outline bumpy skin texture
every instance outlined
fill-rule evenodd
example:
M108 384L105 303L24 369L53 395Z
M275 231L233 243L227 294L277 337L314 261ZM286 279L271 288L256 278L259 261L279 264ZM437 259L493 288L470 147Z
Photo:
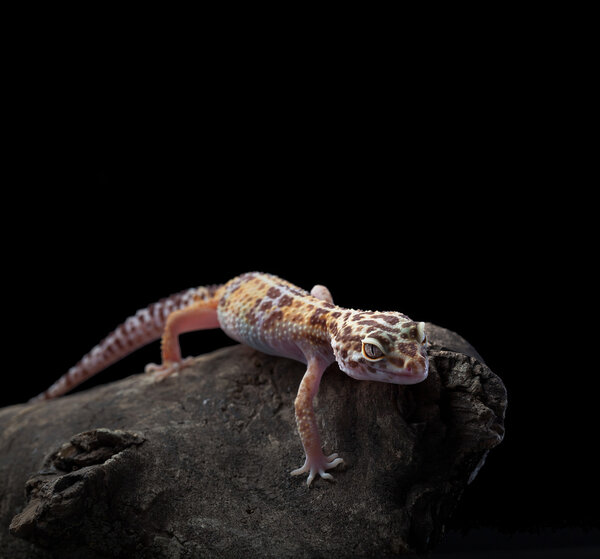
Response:
M309 486L317 474L326 479L333 479L327 471L343 461L335 454L326 457L323 453L313 403L323 372L335 360L343 372L356 379L402 384L413 384L424 380L428 373L427 343L422 322L416 323L401 313L351 310L335 306L328 288L315 285L310 293L273 275L251 272L237 277L222 285L191 289L160 301L129 318L37 399L45 399L59 396L139 347L159 338L162 332L162 365L148 365L147 370L161 379L178 371L186 362L181 356L178 340L179 334L198 329L220 328L233 339L266 353L295 359L308 365L295 401L296 422L306 457L304 465L293 471L292 475L307 473Z

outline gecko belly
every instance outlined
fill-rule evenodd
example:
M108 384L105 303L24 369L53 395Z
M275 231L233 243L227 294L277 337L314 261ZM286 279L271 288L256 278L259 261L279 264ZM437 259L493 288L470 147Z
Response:
M265 322L277 320L269 314L257 316L247 312L241 312L234 315L228 313L218 312L218 319L222 330L231 338L264 353L279 356L290 358L306 363L304 355L300 348L288 336L288 330L285 326L281 325L271 331L264 326Z

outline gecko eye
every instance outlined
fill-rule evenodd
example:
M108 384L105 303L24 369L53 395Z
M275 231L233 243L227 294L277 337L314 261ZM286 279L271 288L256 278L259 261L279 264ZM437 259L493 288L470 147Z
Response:
M379 361L384 357L384 353L383 349L379 343L375 340L368 338L363 341L362 346L362 353L365 358L370 361Z

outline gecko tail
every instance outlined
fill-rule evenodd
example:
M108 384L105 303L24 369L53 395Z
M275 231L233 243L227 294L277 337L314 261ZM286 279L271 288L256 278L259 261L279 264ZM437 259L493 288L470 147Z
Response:
M215 297L217 291L221 286L215 285L206 287L193 288L174 294L138 311L127 319L83 357L77 364L72 367L46 390L30 400L30 402L55 398L68 392L101 371L140 348L161 338L167 318L172 312L186 307L195 302L209 300Z

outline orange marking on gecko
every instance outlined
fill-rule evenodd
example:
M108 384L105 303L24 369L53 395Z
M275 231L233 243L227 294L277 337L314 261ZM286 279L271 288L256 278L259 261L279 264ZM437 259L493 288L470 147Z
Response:
M37 399L53 398L61 395L141 346L161 338L162 364L146 366L160 380L180 370L188 362L181 357L178 336L182 333L199 329L220 328L233 339L267 353L299 360L308 366L300 385L295 403L295 411L299 435L305 452L305 464L291 474L307 473L309 485L316 476L333 479L327 471L343 461L335 454L323 455L313 404L324 370L335 361L341 370L355 379L401 384L412 384L424 380L429 372L423 323L415 323L401 313L362 311L341 308L335 305L328 289L321 285L315 285L310 293L276 276L253 272L236 277L224 284L195 288L173 295L139 311L119 326ZM378 357L376 361L366 359L362 351L364 344L377 344Z

